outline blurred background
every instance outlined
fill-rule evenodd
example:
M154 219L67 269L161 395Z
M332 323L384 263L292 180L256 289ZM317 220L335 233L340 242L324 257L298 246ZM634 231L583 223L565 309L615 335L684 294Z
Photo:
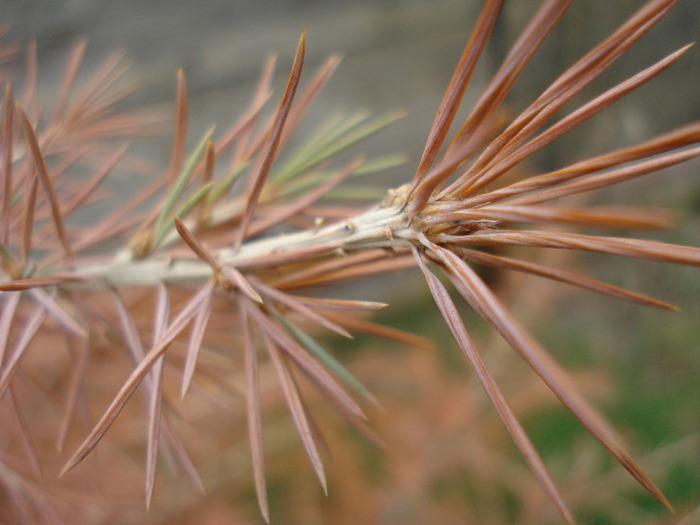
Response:
M264 60L270 53L279 53L275 97L281 93L301 30L307 31L306 72L314 70L329 54L342 53L343 63L299 130L301 137L331 112L363 109L377 114L393 109L406 109L407 117L360 147L370 156L391 152L404 153L407 163L371 183L400 184L411 177L442 95L482 3L468 0L239 1L189 0L146 2L135 0L5 0L0 7L6 42L37 41L40 95L48 106L72 45L81 37L88 38L85 71L94 70L114 49L123 49L133 63L128 75L140 87L128 102L133 108L173 103L177 68L185 70L190 98L190 139L192 143L214 122L223 128L245 110ZM657 312L518 276L486 276L533 332L580 381L581 388L611 419L632 450L679 511L675 518L647 496L531 375L475 317L464 313L491 366L582 523L699 523L700 480L700 271L616 258L550 255L552 261L585 271L591 276L675 303L682 312ZM336 345L344 359L380 400L386 410L373 413L370 424L390 450L383 450L353 432L323 405L317 419L328 424L330 496L324 497L289 426L274 420L266 435L273 523L560 523L552 506L548 503L469 373L417 274L405 273L337 293L393 303L378 319L436 341L433 353L365 338ZM527 162L527 170L542 171L638 141L700 118L700 51L696 45L675 66ZM239 413L215 430L231 434L228 446L209 451L203 469L207 497L162 471L151 513L144 515L137 464L133 465L135 502L121 494L118 507L94 522L125 523L259 523L242 421ZM573 6L524 73L506 104L515 115L559 74L630 15L641 1L579 0ZM700 247L700 163L696 161L605 191L595 201L665 206L678 211L678 229L652 234L662 240ZM575 99L579 104L697 38L700 33L700 2L683 1L607 73ZM507 3L466 97L473 101L539 2L518 0ZM166 167L171 139L146 138L133 148Z

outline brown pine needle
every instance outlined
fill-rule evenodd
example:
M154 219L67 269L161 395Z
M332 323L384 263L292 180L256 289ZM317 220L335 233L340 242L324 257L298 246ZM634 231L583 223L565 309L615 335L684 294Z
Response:
M160 286L160 291L154 316L153 347L159 347L160 357L154 359L152 371L145 370L141 375L139 381L145 378L149 396L149 420L147 440L147 453L145 477L145 500L147 509L150 505L154 488L156 463L158 456L161 426L165 430L168 441L163 444L169 446L164 448L165 456L172 463L171 455L174 450L188 474L199 488L203 490L201 481L181 442L162 413L162 354L177 334L176 330L182 330L188 321L186 316L191 317L190 307L199 300L200 293L184 308L166 332L169 310L167 292L164 286ZM115 292L115 304L120 320L122 331L134 363L141 364L149 359L145 354L133 319L120 296ZM108 415L109 409L102 420ZM129 386L125 384L123 390ZM118 412L112 415L116 417Z
M353 300L348 300L328 298L323 298L300 296L287 294L302 303L312 307L316 307L334 309L363 310L380 310L390 306L386 303L377 302L373 301Z
M651 28L678 0L662 0L649 3L635 14L612 35L586 55L552 83L534 103L517 117L499 137L492 142L462 176L450 186L451 193L457 193L464 197L461 191L467 188L470 181L481 173L495 159L511 152L517 145L521 144L552 116L566 102L606 70ZM530 131L523 133L525 127ZM513 140L517 135L518 141Z
M289 79L269 133L266 140L260 158L246 189L247 201L245 211L242 217L238 235L237 244L241 243L246 237L248 228L258 202L259 197L277 152L280 139L299 81L304 60L305 46L305 33L301 34Z
M35 288L28 291L30 296L31 295L37 303L43 307L66 331L84 339L88 337L86 329L82 326L56 302L55 298L41 288Z
M216 156L214 143L211 140L207 145L205 155L204 167L202 171L202 175L201 188L213 182L213 180ZM209 196L211 192L210 190L204 197L199 205L198 222L201 225L206 224L209 216L210 207Z
M51 121L55 123L64 115L70 95L75 83L87 45L87 39L80 39L73 47L58 93L57 101L55 104L52 116Z
M531 191L552 188L557 185L591 173L660 154L666 153L674 149L697 143L700 139L700 122L695 122L659 136L639 144L579 162L553 172L529 177L500 188L484 193L455 201L455 207L474 208L486 203L491 203L517 195L517 199L509 201L509 203L519 202L523 203L531 197L523 195ZM620 169L620 174L625 170L638 170L640 175L646 172L643 167L649 165L644 161ZM614 170L607 173L607 177L615 177ZM662 159L652 159L653 162Z
M5 361L5 357L7 354L10 332L14 321L21 295L20 293L15 293L13 294L5 295L2 303L2 307L0 315L0 370L2 370L2 365Z
M135 321L119 292L113 289L114 305L120 324L121 333L131 358L134 363L138 363L142 361L145 354L144 350Z
M12 379L20 364L21 360L33 338L36 336L46 317L46 312L43 306L35 309L24 326L21 333L14 346L13 351L7 353L6 359L0 368L0 399L3 397L9 386Z
M291 272L278 280L272 281L275 286L287 288L298 287L315 286L368 276L389 271L413 267L414 265L409 255L401 254L389 259L386 258L386 253L380 252L367 252L337 260L333 260L326 263L320 263L310 268L295 273Z
M92 342L89 338L84 340L79 344L79 348L72 352L72 356L73 364L69 390L66 399L60 426L57 438L57 451L62 452L69 431L71 419L75 413L80 396L80 393L85 377ZM67 336L69 348L73 349L76 345L70 336ZM77 358L74 356L77 350Z
M38 177L31 171L27 169L25 181L25 192L23 202L22 227L22 241L20 254L22 265L25 268L30 258L32 249L32 241L34 226L38 188Z
M519 271L570 284L577 287L608 295L615 298L647 306L677 311L679 309L671 304L598 281L581 276L570 272L512 258L492 255L474 250L461 248L459 253L467 259L474 262L496 268Z
M50 275L12 281L8 281L0 283L0 291L21 291L36 288L42 288L61 285L61 284L81 282L86 280L86 278L79 275L71 274L53 274Z
M184 223L175 215L173 219L175 227L178 233L183 240L197 256L208 264L216 272L221 271L221 266L214 255L208 250L204 246L190 231Z
M482 93L464 124L448 147L445 157L449 157L457 149L472 136L480 130L496 112L524 68L537 50L544 41L573 2L573 0L552 0L543 3L531 20L518 39L512 46L502 65Z
M190 387L193 377L199 352L201 348L207 325L211 314L213 293L216 281L212 280L206 286L205 296L202 306L197 313L194 319L189 341L183 375L181 389L181 399L184 398Z
M257 349L253 337L252 330L245 304L241 303L241 320L243 331L244 364L246 384L246 397L248 429L256 492L259 506L264 519L268 524L270 519L265 477L265 466L260 399L260 389L258 375L258 364Z
M128 400L154 364L170 344L184 329L201 307L209 292L208 288L204 288L196 294L178 314L161 338L148 352L135 369L112 401L100 420L94 427L82 444L62 469L61 476L78 464L97 444L119 414Z
M153 386L150 395L148 413L148 427L146 455L145 486L145 498L147 510L149 509L153 495L159 446L162 414L163 355L155 363L151 372ZM166 329L170 310L168 293L164 285L160 285L158 289L153 331L153 345L163 336Z
M661 492L621 446L607 422L575 389L573 383L555 361L547 353L527 332L502 304L471 268L453 253L424 239L423 244L431 250L447 270L447 275L460 293L476 312L491 324L508 343L537 373L552 391L571 412L589 431L648 492L669 509L672 508Z
M69 262L73 261L74 255L64 223L60 207L60 203L42 153L36 136L27 116L19 103L15 103L15 113L17 114L19 122L24 132L27 146L31 152L34 164L40 179L48 197L56 231L63 248L66 258Z
M661 157L651 159L618 169L570 182L556 187L540 191L535 194L513 199L509 203L526 204L533 204L597 189L615 184L653 172L667 168L700 156L700 146L668 154Z
M218 158L236 142L231 158L229 171L234 171L236 167L245 164L257 149L257 145L252 146L248 143L266 102L271 96L270 86L274 74L277 58L275 54L267 58L248 109L236 122L218 143L215 152Z
M692 45L687 45L651 66L611 89L582 106L529 142L523 145L505 159L496 163L491 169L481 173L472 180L466 181L460 193L464 197L473 194L526 158L590 118L637 88L666 69L685 53ZM525 127L521 133L528 133L531 128L535 129L558 108L551 106Z
M168 440L167 442L172 446L173 451L176 455L179 461L181 466L194 484L201 494L205 494L206 492L203 482L192 460L188 454L181 439L177 437L172 427L169 423L168 419L164 417L162 421L163 425L163 429Z
M257 308L248 308L249 314L258 327L266 334L287 354L291 357L294 361L313 381L316 385L347 408L355 417L366 419L364 412L351 396L347 394L330 373L322 366L290 335L285 330Z
M439 149L445 139L481 53L485 46L503 4L503 0L488 0L483 7L475 28L465 48L441 103L432 126L420 161L415 175L406 195L406 199L411 199L414 195L436 157ZM412 210L415 212L424 206L435 187L434 186L416 195L412 202Z
M237 141L238 143L232 157L230 169L239 164L243 163L247 157L249 137L265 104L270 96L270 85L275 68L276 58L273 56L268 58L266 62L256 88L255 94L248 109L224 135L217 145L215 152L217 159Z
M86 202L95 192L102 182L107 178L123 156L128 148L129 144L124 144L116 150L112 156L107 159L97 172L75 197L62 207L62 213L66 218Z
M426 225L440 226L452 222L460 221L465 224L471 221L476 225L482 224L486 221L503 222L512 222L524 224L571 225L601 228L636 229L668 228L672 225L671 214L668 210L645 207L622 207L576 208L552 205L548 206L502 205L495 204L477 208L468 207L452 211L437 211L422 219ZM452 203L444 207L450 210L456 208Z
M255 302L259 303L263 303L263 299L240 271L231 266L225 266L220 269L220 275L227 283L229 285L240 290L242 293Z
M355 317L341 316L334 314L328 313L327 316L342 324L355 332L363 333L379 337L388 340L393 341L424 351L435 352L436 348L436 343L431 339L414 334L405 331Z
M182 166L185 156L185 148L188 119L188 103L186 83L183 70L178 69L177 79L176 112L172 151L170 165L168 172L168 187L171 188L175 182L176 177Z
M275 206L273 210L269 215L257 222L252 224L249 230L249 234L253 236L268 229L272 226L276 225L308 208L314 203L323 197L332 189L336 187L349 177L363 162L363 158L360 157L353 160L340 170L338 174L327 181L313 188L304 195L295 201L287 205L281 205Z
M287 143L289 139L297 128L301 120L328 82L341 62L341 56L334 55L327 58L314 75L290 113L282 133L280 144L283 145Z
M327 494L327 484L324 467L316 446L313 432L305 411L303 403L299 394L292 375L284 358L269 336L266 333L265 338L267 349L272 361L284 393L285 399L287 403L294 420L308 456L325 493Z
M80 122L85 120L88 116L104 109L104 102L100 103L100 99L108 92L108 88L119 78L123 75L127 68L124 59L124 52L117 52L103 62L99 69L92 75L89 81L76 97L76 100L67 111L66 120L70 122ZM106 101L108 105L121 98L123 98L123 94L118 94L113 97L111 101Z
M427 268L414 247L414 255L418 264L424 275L434 299L440 311L480 382L516 444L518 448L538 480L567 522L573 524L574 520L572 515L561 496L545 465L510 408L506 400L485 366L463 324L458 312L447 291L440 281Z
M25 82L24 94L23 98L25 107L27 108L28 115L30 115L32 121L36 121L38 117L37 88L37 49L36 40L34 39L27 45L27 56Z
M13 142L13 115L12 94L11 85L7 83L5 89L3 107L1 152L3 160L2 165L2 187L3 191L2 200L2 206L0 210L0 242L4 245L8 245L10 207L13 183L12 174Z
M507 245L549 248L570 249L651 260L660 262L696 266L700 266L700 248L675 245L652 241L602 236L593 236L563 232L550 232L534 230L497 230L484 233L476 233L466 236L436 235L435 239L441 242L483 246L503 246Z
M260 280L255 280L255 285L262 294L295 312L310 321L314 322L343 337L352 339L352 335L343 328L310 308L304 305L303 302L292 296L280 291L273 287L265 285Z
M7 392L7 397L9 404L12 422L4 422L7 424L13 424L19 437L23 449L28 462L34 474L38 479L42 479L42 473L36 449L29 436L27 425L17 405L16 396L13 392L13 388L11 386Z

